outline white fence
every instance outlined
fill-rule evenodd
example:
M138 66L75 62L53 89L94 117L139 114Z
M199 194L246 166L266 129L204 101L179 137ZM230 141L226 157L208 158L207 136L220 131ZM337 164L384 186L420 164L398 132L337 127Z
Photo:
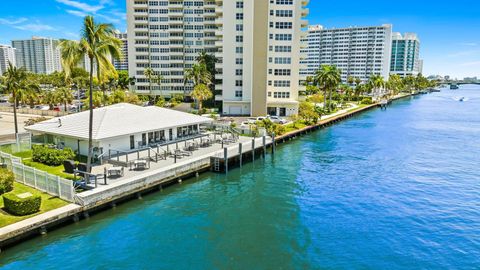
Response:
M64 116L70 113L62 111L42 110L27 108L18 108L17 111L18 114L26 114L42 116L46 116L57 117ZM0 106L0 112L4 112L13 113L13 107Z
M0 161L6 165L8 169L14 173L16 181L32 187L39 190L47 193L51 195L60 197L60 198L70 202L74 202L75 192L72 181L55 176L48 173L22 164L21 159L5 153L0 152Z

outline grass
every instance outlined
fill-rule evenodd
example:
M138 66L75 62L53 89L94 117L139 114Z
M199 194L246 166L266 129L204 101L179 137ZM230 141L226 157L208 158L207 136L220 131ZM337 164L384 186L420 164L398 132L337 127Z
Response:
M54 175L67 179L73 180L74 178L73 174L69 174L64 172L64 168L63 165L58 166L54 167L50 166L40 163L32 161L28 159L23 159L23 163L26 165L48 173Z
M42 199L40 211L34 214L25 216L15 216L8 213L3 209L4 206L3 197L1 198L0 203L0 228L20 221L51 210L56 209L69 204L68 202L62 200L57 197L54 197L46 193L41 192L35 189L16 182L14 184L14 190L10 193L19 194L28 192L34 195L41 195Z

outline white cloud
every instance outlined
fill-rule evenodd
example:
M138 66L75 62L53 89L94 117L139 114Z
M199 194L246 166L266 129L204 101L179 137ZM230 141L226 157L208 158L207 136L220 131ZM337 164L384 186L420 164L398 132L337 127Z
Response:
M13 27L20 30L36 32L45 31L53 31L57 30L55 28L51 26L46 24L42 24L37 22L38 23L32 23L21 25L17 25Z
M117 24L121 23L121 20L119 19L108 16L107 15L97 14L98 17L102 18L111 23L117 23Z
M480 61L474 61L470 62L463 63L459 66L469 67L474 66L480 66Z
M72 15L80 17L84 17L88 15L88 14L81 11L73 10L64 10L68 13Z
M449 54L448 57L455 58L459 57L470 56L480 54L480 50L468 50L466 51L461 51Z
M459 45L466 46L475 47L479 45L478 43L472 42L467 42L463 43L459 43Z
M100 1L100 4L98 5L92 5L85 3L77 1L69 0L56 0L56 2L64 4L68 6L76 8L84 12L89 13L95 13L104 8L106 3L110 2L108 1Z
M23 18L14 19L0 18L0 24L10 25L14 25L22 23L27 21L29 19L21 17Z

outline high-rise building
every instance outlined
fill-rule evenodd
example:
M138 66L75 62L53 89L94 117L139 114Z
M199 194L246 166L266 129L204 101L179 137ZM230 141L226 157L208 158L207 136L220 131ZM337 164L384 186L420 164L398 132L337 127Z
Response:
M304 8L310 2L306 0L274 0L268 1L244 0L242 1L219 1L222 5L217 13L219 15L218 22L219 50L218 57L221 60L217 67L222 71L217 75L218 82L217 89L223 93L216 98L223 101L223 114L232 115L272 115L286 116L298 113L298 94L302 87L300 83L300 59L301 39L306 36L302 29L308 27L308 22L302 18L308 16L308 9Z
M190 93L193 88L192 82L184 80L184 71L193 66L200 51L213 54L217 57L215 85L216 100L223 103L223 113L231 115L288 115L298 113L298 92L301 88L299 70L301 40L303 36L302 28L307 27L307 22L303 19L308 13L308 9L302 8L308 4L308 0L249 0L225 1L221 0L189 1L166 1L128 0L127 7L129 75L137 79L133 90L143 94L158 94L169 95L175 93ZM144 74L144 70L150 67L164 78L160 87L155 83L150 84Z
M16 63L18 67L25 67L27 71L40 74L50 74L56 71L62 71L60 56L60 49L58 48L59 40L49 38L37 37L32 37L32 39L26 40L12 40L12 46L15 50Z
M216 19L217 5L215 1L166 1L128 0L127 4L128 46L128 54L129 76L135 78L135 84L132 89L138 93L169 96L176 93L190 93L193 89L193 83L184 80L185 75L184 71L189 68L195 63L199 53L204 51L210 54L216 53L215 32L217 28ZM161 75L163 79L160 87L156 82L150 84L143 72L148 68L152 68L157 75Z
M16 65L15 56L15 49L10 46L6 45L0 45L0 75L2 75L7 70L9 63L13 63L11 64Z
M392 35L392 25L387 24L382 26L360 27L355 27L335 29L326 29L322 26L318 25L309 27L308 34L304 41L309 44L302 52L307 54L307 59L301 62L308 67L300 72L302 76L313 76L316 70L322 65L336 65L342 72L342 81L346 83L349 76L359 78L363 81L367 81L373 74L382 76L388 80L390 70Z
M122 41L121 53L122 51L122 57L119 59L114 59L113 62L114 66L117 71L128 71L128 44L127 33L121 33L120 31L116 31L114 36Z
M422 72L423 66L423 61L421 61L419 57L420 51L420 41L417 34L411 33L407 33L402 36L400 33L393 33L392 40L392 47L391 66L390 70L392 74L397 74L403 77L410 75L416 76L418 74Z

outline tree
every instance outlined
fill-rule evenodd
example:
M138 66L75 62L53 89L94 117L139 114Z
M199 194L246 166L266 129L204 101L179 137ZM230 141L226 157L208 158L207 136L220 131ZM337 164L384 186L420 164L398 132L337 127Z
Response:
M355 80L355 85L358 86L361 84L362 80L358 77L356 77Z
M115 37L113 25L101 23L97 24L92 16L87 16L84 20L81 38L79 42L73 41L63 41L60 43L62 63L64 69L67 76L71 75L72 67L77 66L83 60L85 56L90 60L89 75L89 134L88 147L87 170L91 169L91 161L93 153L93 91L93 82L94 64L96 64L97 70L97 78L100 82L102 72L107 72L115 69L111 61L111 57L118 59L121 57L121 50L122 42Z
M65 87L60 87L55 90L55 94L57 98L57 101L63 104L64 106L64 111L68 113L67 104L71 104L74 98L72 92L69 88Z
M196 85L203 84L207 86L208 86L212 84L212 74L209 72L205 63L197 63L192 66L192 68L186 70L185 75L185 83L187 83L187 81L192 81L195 87Z
M203 101L213 97L213 94L207 85L201 83L195 86L193 91L192 92L192 97L198 101L199 113L202 113L202 107Z
M393 74L389 76L389 80L386 82L386 86L389 91L390 89L391 95L397 95L403 87L403 84L402 79L399 75L395 74Z
M203 51L201 52L200 52L196 60L199 64L204 65L211 76L213 79L215 76L216 70L215 66L218 61L218 60L214 55L206 53L207 52Z
M128 89L131 84L133 81L133 79L129 77L128 71L118 71L118 78L117 85L120 89L124 90Z
M348 76L347 81L347 82L350 86L354 84L355 80L356 79L352 76Z
M385 82L383 76L377 74L373 74L370 78L368 82L368 84L373 90L375 96L378 96L382 92L385 87Z
M14 115L14 120L15 134L18 134L18 130L17 109L18 104L17 93L20 91L27 89L39 89L38 84L29 82L27 78L27 73L24 67L20 68L16 67L9 61L7 69L2 78L2 84L3 92L7 93L11 93L14 105L13 107Z
M336 66L330 65L322 65L320 69L316 71L314 78L314 83L320 87L324 92L324 107L330 112L330 107L332 96L332 91L336 90L341 81L341 72ZM329 102L327 106L327 94L329 97Z
M152 80L155 74L155 73L153 69L154 68L149 67L144 70L144 76L148 79L149 83L149 94L152 95Z
M308 102L303 101L299 105L299 114L298 114L301 119L305 121L306 124L316 124L318 121L320 117L315 110L314 105Z

